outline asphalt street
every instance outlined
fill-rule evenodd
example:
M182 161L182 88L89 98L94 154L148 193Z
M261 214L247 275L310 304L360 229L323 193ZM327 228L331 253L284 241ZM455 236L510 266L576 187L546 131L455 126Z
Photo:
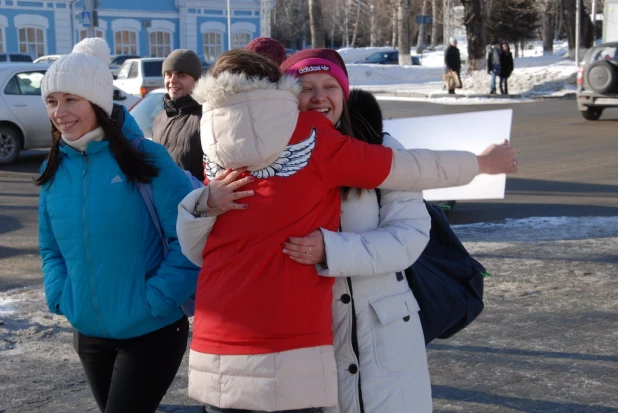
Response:
M507 179L506 199L478 202L458 202L448 219L454 224L493 223L500 229L492 232L481 226L462 227L462 238L467 247L495 276L486 281L485 311L471 326L453 338L430 344L428 354L433 385L434 411L444 413L467 412L492 413L538 412L577 413L618 413L618 224L618 133L618 111L607 110L599 122L584 121L572 100L551 100L505 105L451 105L381 100L385 116L394 118L510 108L514 110L512 141L517 150L521 173ZM25 320L4 319L6 331L0 325L0 412L80 412L96 410L77 359L69 352L58 361L17 355L6 351L38 341L57 339L70 349L70 328L57 319L41 316L36 325ZM0 168L0 295L26 300L27 291L39 289L41 276L37 245L37 213L38 190L32 183L46 152L28 150L15 165ZM197 413L200 409L186 395L186 359L159 411ZM582 229L591 219L600 224L587 230ZM28 299L42 299L38 293ZM538 226L543 221L550 227Z

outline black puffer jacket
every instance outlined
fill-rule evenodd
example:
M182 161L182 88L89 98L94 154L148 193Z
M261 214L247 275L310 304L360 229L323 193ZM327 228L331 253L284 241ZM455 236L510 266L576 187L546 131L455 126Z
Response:
M510 76L514 69L514 64L513 57L510 51L508 52L503 52L500 59L501 63L501 66L500 77L506 77L508 78Z
M459 49L455 46L449 45L446 50L444 57L444 61L446 70L452 70L459 73L461 68L461 62L460 53Z
M187 170L200 181L204 181L203 154L200 137L200 122L202 114L202 107L189 95L173 101L166 93L164 100L164 110L157 114L152 126L152 136L154 141L163 145L168 151L175 162L183 169Z

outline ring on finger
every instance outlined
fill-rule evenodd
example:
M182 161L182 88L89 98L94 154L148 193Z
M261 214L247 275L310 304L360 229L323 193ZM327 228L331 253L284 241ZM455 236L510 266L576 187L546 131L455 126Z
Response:
M312 252L310 245L305 252L305 254L309 255L310 253L311 255L311 250Z

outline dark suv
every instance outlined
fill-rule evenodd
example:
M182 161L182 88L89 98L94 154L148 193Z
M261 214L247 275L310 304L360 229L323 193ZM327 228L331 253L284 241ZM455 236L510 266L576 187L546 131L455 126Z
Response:
M383 51L381 52L377 52L370 55L364 60L355 62L357 64L390 64L397 65L399 64L398 57L398 51ZM411 56L412 65L421 65L420 59L416 56Z
M583 64L580 68L577 77L577 102L578 108L581 112L583 117L588 120L598 120L605 108L618 107L618 42L612 42L595 46L588 50L584 58Z

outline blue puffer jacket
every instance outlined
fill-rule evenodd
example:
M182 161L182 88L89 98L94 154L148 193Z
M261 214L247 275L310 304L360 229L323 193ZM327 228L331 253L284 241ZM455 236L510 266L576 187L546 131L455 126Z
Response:
M159 169L159 174L151 183L155 204L164 234L169 241L170 253L164 260L162 243L136 185L132 185L122 172L112 154L107 140L90 142L84 154L66 145L61 146L61 163L52 182L41 188L39 204L39 243L47 304L52 312L65 315L74 328L83 334L96 337L122 339L140 336L169 325L183 316L181 305L195 290L199 270L182 254L176 233L177 205L193 188L182 171L173 161L164 147L146 139L142 147ZM122 131L129 140L143 136L133 117L126 113Z

